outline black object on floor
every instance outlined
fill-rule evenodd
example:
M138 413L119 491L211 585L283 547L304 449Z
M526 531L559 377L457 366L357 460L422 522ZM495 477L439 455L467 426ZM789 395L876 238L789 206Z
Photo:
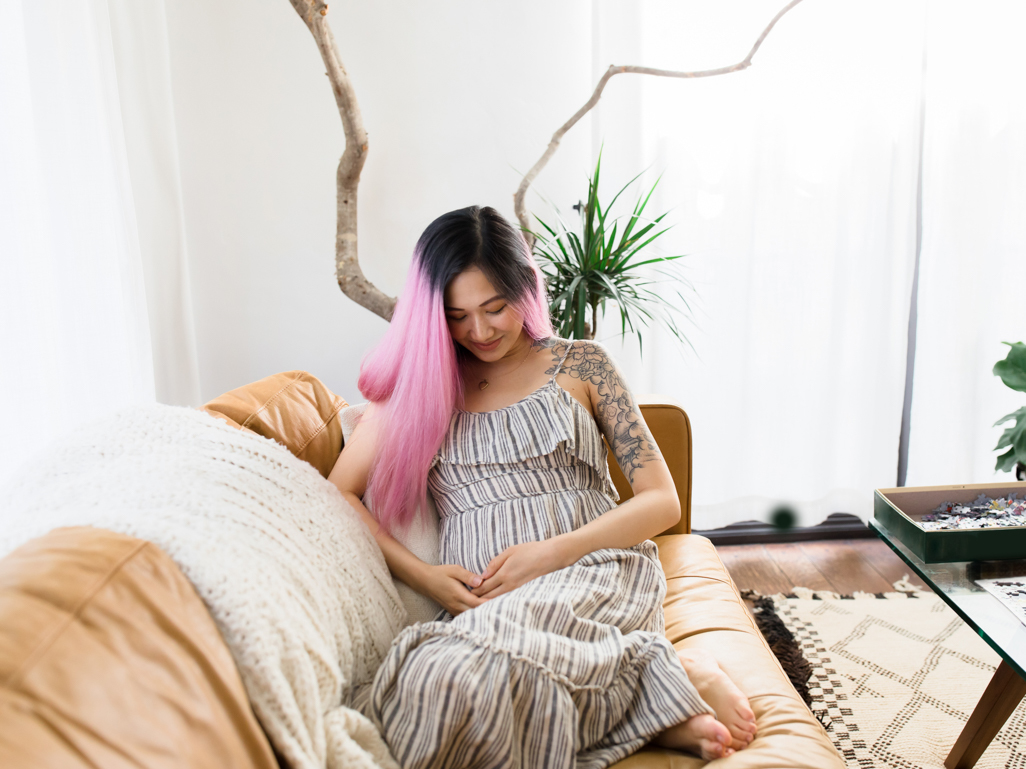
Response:
M847 513L832 513L822 522L814 526L782 529L765 522L755 521L745 521L717 529L691 531L711 540L716 545L764 544L839 539L875 538L876 534L863 523L857 516Z

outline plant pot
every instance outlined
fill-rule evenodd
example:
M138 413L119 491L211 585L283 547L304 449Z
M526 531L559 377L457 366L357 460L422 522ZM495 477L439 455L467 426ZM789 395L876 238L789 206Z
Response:
M1026 481L1026 464L1021 462L1017 462L1015 469L1015 476L1018 481Z

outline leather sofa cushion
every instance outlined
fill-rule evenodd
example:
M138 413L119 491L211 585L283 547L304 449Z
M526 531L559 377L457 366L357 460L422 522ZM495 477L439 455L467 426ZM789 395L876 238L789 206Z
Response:
M791 769L844 769L844 763L821 726L793 688L741 600L735 586L709 540L697 535L669 535L656 538L668 588L664 606L667 638L678 648L692 647L708 650L749 699L756 716L759 734L750 746L721 762L724 769L754 769L758 767L787 767ZM706 764L697 758L656 748L647 747L611 767L617 769L696 769Z
M202 409L234 426L249 430L283 444L296 456L309 462L326 478L329 474L342 448L342 430L338 414L347 405L346 401L329 390L319 379L304 371L291 371L273 375L233 390L218 397L205 404Z
M89 527L60 528L26 544L0 560L0 766L21 769L136 768L278 769L276 759L251 709L235 664L202 600L172 560L157 547L141 540Z

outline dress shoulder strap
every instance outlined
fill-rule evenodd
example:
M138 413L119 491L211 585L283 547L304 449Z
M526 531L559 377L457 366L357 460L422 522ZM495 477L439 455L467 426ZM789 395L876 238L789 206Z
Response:
M556 369L549 381L554 381L560 370L564 361L571 350L573 345L573 341L570 341L567 345L566 351L564 353L562 357L557 365Z

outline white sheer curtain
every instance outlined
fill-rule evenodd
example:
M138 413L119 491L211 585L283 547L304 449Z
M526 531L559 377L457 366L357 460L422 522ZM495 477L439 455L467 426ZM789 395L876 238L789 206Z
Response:
M149 248L153 215L152 174L131 163L130 134L138 138L149 129L125 117L138 110L139 88L119 79L109 7L104 0L76 0L47 4L3 0L0 4L0 325L0 395L6 407L0 454L0 484L14 474L22 460L73 427L127 405L155 400L154 357L163 357L163 344L151 345L151 329L166 326L161 301L148 302L145 281L154 259L165 258ZM170 99L170 85L156 82L151 100ZM163 381L160 388L188 397L188 387L168 387ZM149 21L162 24L163 6L159 3ZM122 64L135 67L143 62L122 57ZM180 232L180 209L171 214ZM137 146L133 154L138 159L148 154ZM185 377L195 379L195 364Z
M1016 2L984 2L967 5L948 1L930 3L924 162L924 236L920 270L919 316L907 484L914 485L973 483L1014 480L1010 474L994 472L997 453L993 451L1003 428L992 426L997 419L1026 404L1026 395L1008 389L990 370L1009 350L1001 342L1026 341L1026 99L1026 63L1022 56L1021 32L1026 28L1026 6Z
M171 82L168 32L163 0L105 0L109 10L112 43L125 137L125 148L131 179L143 268L152 345L156 397L160 402L178 405L199 405L199 375L188 267L177 132Z
M640 117L635 123L641 162L665 173L654 208L673 209L676 226L666 237L663 253L682 253L697 294L695 328L688 330L697 353L680 356L669 333L648 333L642 362L630 341L622 349L636 390L672 394L686 407L694 426L694 528L709 529L752 518L766 520L774 507L787 502L806 526L837 510L868 515L873 487L894 485L904 386L906 337L916 238L916 201L925 3L807 3L796 7L775 29L747 72L702 80L639 79ZM638 3L640 64L675 69L697 69L738 62L780 5L765 1L689 4L655 1ZM611 156L628 137L609 93L601 117L606 156ZM599 334L613 333L612 318Z
M691 82L642 77L608 90L592 129L596 152L599 141L619 181L648 164L665 175L654 208L675 210L663 253L687 253L687 271L697 290L695 354L679 355L669 334L648 332L643 362L631 340L619 347L635 390L670 394L682 402L694 422L694 528L709 529L748 519L766 519L773 508L787 502L807 526L836 511L871 516L871 489L896 484L912 280L916 254L917 185L922 148L922 240L918 330L908 483L953 483L993 479L995 420L1023 402L989 373L1006 349L999 342L1026 338L1022 291L1026 283L1026 109L1019 98L1026 74L1015 38L1025 22L1021 5L1008 1L973 4L874 1L859 3L802 3L779 23L747 72ZM638 63L673 69L697 69L738 62L780 5L760 0L691 4L642 0L631 6L595 1L596 74L610 63ZM610 316L598 335L612 340L620 324Z

